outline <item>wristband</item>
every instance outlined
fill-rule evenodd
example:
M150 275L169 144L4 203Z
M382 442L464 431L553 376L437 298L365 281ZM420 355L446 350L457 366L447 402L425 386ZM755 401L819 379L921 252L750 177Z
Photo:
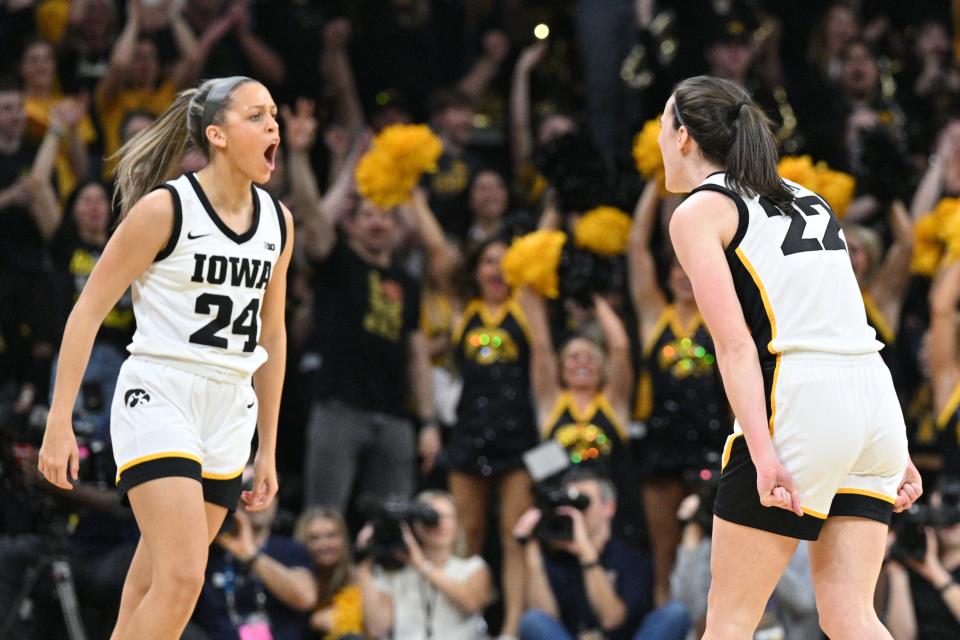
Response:
M583 571L586 571L593 568L602 566L601 565L598 559L588 563L581 563L581 567Z
M938 594L942 594L951 587L957 584L952 578L943 585L937 589Z

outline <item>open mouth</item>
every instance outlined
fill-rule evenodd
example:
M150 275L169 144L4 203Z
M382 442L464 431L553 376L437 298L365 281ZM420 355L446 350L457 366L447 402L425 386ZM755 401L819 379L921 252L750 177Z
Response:
M270 170L273 171L275 167L275 163L277 151L279 147L279 140L270 144L264 152L265 161Z

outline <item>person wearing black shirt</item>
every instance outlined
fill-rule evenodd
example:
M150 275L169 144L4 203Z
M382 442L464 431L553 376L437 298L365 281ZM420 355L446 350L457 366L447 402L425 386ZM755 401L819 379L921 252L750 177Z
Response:
M53 239L50 248L58 297L58 324L62 327L70 310L80 295L107 242L111 218L110 202L107 186L95 181L87 181L78 186L68 199L64 219ZM126 347L131 341L135 325L131 296L129 289L107 315L96 337L88 367L85 371L77 406L93 423L96 438L105 441L109 439L109 421L111 402L120 368L126 356ZM55 367L50 379L55 378Z
M271 531L277 512L277 501L273 501L265 511L249 512L241 507L231 517L232 521L216 539L208 561L204 583L192 621L205 632L209 640L233 640L268 637L274 640L306 640L309 636L308 621L310 612L317 603L318 589L312 571L312 561L306 548L295 540Z
M49 288L45 243L59 225L61 210L52 187L51 180L60 138L66 131L67 115L59 104L50 110L51 123L40 146L32 146L25 138L26 117L23 90L15 80L0 77L0 302L0 369L5 373L0 382L14 382L18 390L17 412L24 413L32 406L34 397L44 395L51 354L48 299L44 292Z
M332 218L324 208L305 222L306 254L315 261L315 330L313 344L319 366L307 443L305 467L305 504L335 507L344 513L356 478L362 491L379 497L412 495L414 484L414 430L408 419L408 390L414 391L417 413L423 425L419 447L425 473L430 470L441 443L434 415L427 343L419 327L420 288L417 282L394 264L392 255L397 229L397 210L384 211L364 199L346 216L344 238L336 237Z
M543 516L539 509L533 507L523 515L514 529L514 536L524 545L527 571L527 601L530 607L520 621L519 640L572 640L587 634L592 638L615 640L684 640L689 626L689 618L683 605L673 601L652 612L651 564L649 557L613 535L611 526L616 512L616 492L612 483L588 470L578 469L568 474L566 488L589 498L589 505L581 511L571 506L559 506L555 513L571 518L573 534L570 541L551 541L547 546L531 535Z

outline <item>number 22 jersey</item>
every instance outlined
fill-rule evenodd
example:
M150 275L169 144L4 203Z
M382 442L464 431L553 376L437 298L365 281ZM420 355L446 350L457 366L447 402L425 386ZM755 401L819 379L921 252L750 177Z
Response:
M133 305L137 328L128 350L132 355L216 378L248 378L267 360L267 352L258 343L260 332L260 313L266 288L286 241L286 228L280 204L262 189L252 185L253 214L250 229L238 235L225 224L214 210L194 174L188 173L159 187L168 190L173 198L174 218L170 240L150 266L132 284Z
M795 199L791 211L782 211L764 197L750 198L727 187L725 171L709 175L694 191L718 191L730 197L737 206L739 218L738 229L726 251L737 294L762 362L772 362L778 354L789 351L816 351L849 355L877 352L883 346L875 338L875 331L868 325L862 297L852 267L842 231L831 208L820 196L796 183L785 181L794 191Z

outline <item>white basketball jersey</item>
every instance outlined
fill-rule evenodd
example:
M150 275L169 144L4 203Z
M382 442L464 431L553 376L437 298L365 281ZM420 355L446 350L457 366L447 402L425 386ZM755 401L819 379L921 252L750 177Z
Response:
M861 354L879 351L882 347L868 323L861 294L847 251L845 238L833 212L825 200L813 192L793 182L785 181L795 192L795 200L791 211L782 211L766 198L749 198L727 187L724 171L710 175L695 191L711 190L723 193L735 201L739 215L738 229L726 252L738 296L762 362L780 353L791 351L817 351L841 354Z
M260 332L260 312L266 287L286 241L286 229L280 205L267 193L256 186L252 186L253 206L252 225L246 233L236 235L216 214L193 173L161 185L172 194L174 206L174 225L170 240L151 266L133 282L132 291L137 327L128 351L135 356L209 372L212 377L248 377L267 360L267 353L258 343Z

